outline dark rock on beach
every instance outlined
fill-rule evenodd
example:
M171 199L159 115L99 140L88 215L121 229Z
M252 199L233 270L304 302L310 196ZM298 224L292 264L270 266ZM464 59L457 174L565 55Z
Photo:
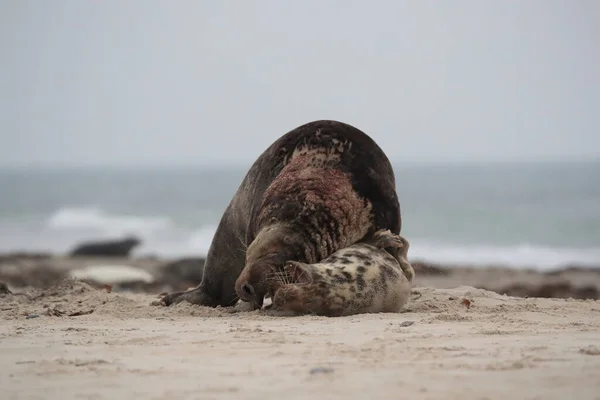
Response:
M88 256L111 257L129 257L131 251L143 242L138 238L132 236L121 240L104 241L84 242L75 247L70 254L72 256Z

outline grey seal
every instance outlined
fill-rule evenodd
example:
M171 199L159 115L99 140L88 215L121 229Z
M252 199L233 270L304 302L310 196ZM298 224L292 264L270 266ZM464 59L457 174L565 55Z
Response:
M253 164L244 178L222 216L208 251L202 279L197 287L188 291L170 293L161 299L160 303L168 306L182 301L205 306L233 306L239 298L257 308L261 308L265 294L270 294L266 279L270 273L283 268L285 262L290 260L308 263L316 263L338 250L351 245L381 229L387 229L398 235L401 229L400 205L395 187L395 175L389 159L372 138L362 131L348 124L330 120L319 120L304 124L286 133L269 146Z
M277 271L273 276L273 294L272 304L268 309L282 315L291 314L310 314L329 317L346 316L364 313L396 313L402 310L410 294L414 271L408 260L409 242L402 236L393 234L388 230L379 230L370 238L337 251L318 263L308 264L295 261L286 261L283 273ZM395 250L396 256L391 255Z

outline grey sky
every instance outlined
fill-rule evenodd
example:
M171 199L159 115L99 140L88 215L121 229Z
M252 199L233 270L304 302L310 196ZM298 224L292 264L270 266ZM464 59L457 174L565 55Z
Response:
M337 119L354 125L370 134L394 161L471 160L504 160L542 158L600 157L600 1L513 0L491 1L280 1L201 1L197 0L55 1L7 0L0 2L0 165L30 164L81 165L250 163L275 139L298 125L316 119Z

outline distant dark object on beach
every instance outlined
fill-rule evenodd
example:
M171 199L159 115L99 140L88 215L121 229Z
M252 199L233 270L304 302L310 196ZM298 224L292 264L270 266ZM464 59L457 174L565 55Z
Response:
M558 282L546 283L534 285L530 284L514 283L503 288L492 290L498 293L516 297L549 298L561 298L565 299L570 298L584 300L590 299L595 300L600 299L600 292L595 285L575 286L567 281L560 281Z
M190 287L195 287L202 279L204 268L205 259L197 257L188 257L169 262L160 268L161 274L160 280L164 283L177 288L176 290L184 290Z
M111 257L128 257L133 248L141 244L141 240L135 237L131 236L121 240L105 241L85 242L78 245L70 254L72 256L88 256Z

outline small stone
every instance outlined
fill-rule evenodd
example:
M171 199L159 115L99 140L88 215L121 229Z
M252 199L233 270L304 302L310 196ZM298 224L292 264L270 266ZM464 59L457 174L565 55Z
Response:
M310 374L327 373L333 373L334 371L334 369L329 367L315 367L317 368L313 368L310 370Z
M398 325L401 327L407 327L412 325L416 322L414 321L405 321L401 323Z

